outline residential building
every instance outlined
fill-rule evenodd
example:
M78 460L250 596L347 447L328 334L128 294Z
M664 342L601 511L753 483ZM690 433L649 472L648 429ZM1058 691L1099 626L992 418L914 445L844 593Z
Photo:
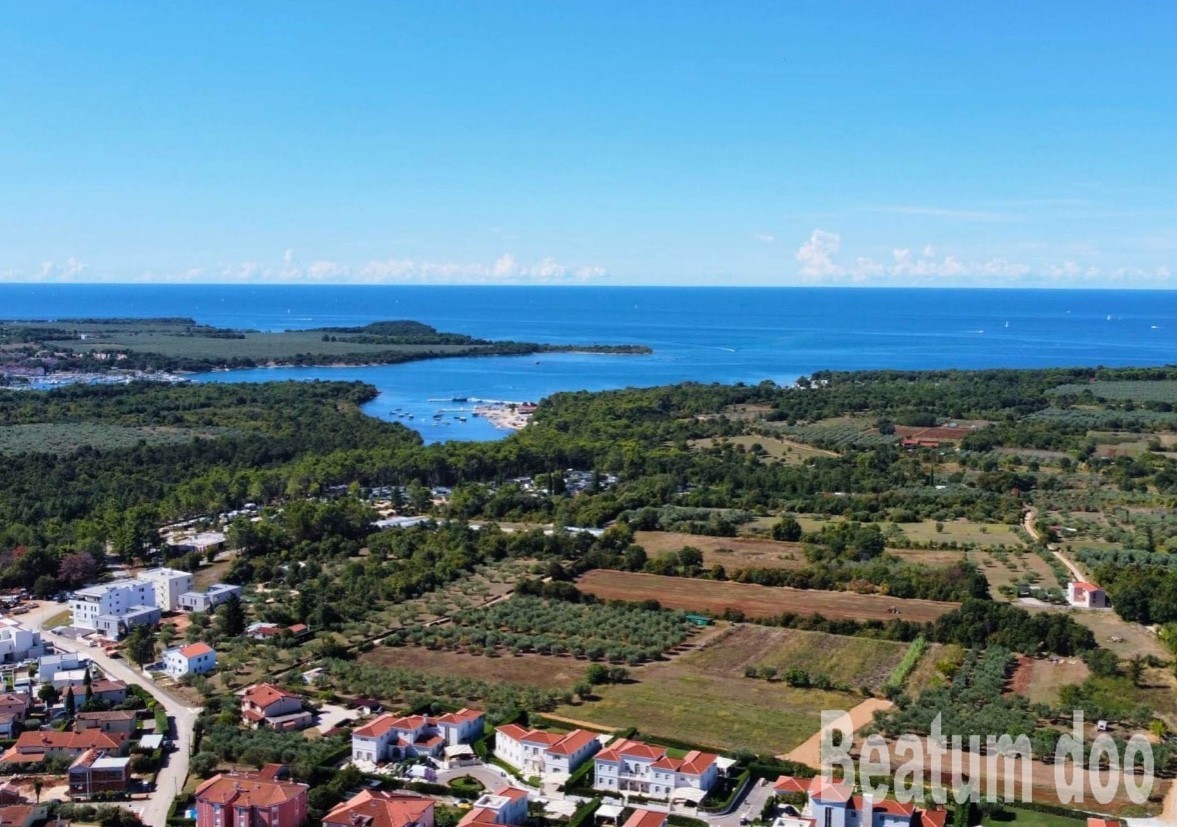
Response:
M104 584L87 587L74 592L70 600L71 624L78 628L98 631L97 620L102 615L117 617L126 613L136 607L156 607L154 586L152 582L135 579L123 579Z
M189 612L207 612L211 611L234 596L240 598L243 593L242 586L218 583L210 585L204 592L190 590L180 595L178 599L177 608L182 611Z
M134 626L155 626L159 624L162 616L161 610L154 606L135 606L119 614L104 614L97 617L95 623L95 630L99 633L112 640L120 640L128 634Z
M74 799L86 799L99 795L128 792L131 782L131 761L130 757L109 756L101 750L90 749L80 755L68 769L69 796Z
M97 679L92 681L90 689L93 699L112 705L117 705L127 700L128 692L127 686L124 682L115 680ZM86 687L82 685L75 685L71 687L77 706L84 703L86 695Z
M105 733L98 729L91 729L78 733L67 731L38 731L22 733L12 747L0 757L0 764L28 765L41 763L48 757L64 755L74 758L91 749L104 751L111 754L119 754L124 751L127 741L126 736L120 733Z
M632 740L621 740L610 745L595 756L594 789L616 793L634 793L649 798L671 800L685 799L699 802L719 778L719 760L717 755L693 750L681 758L671 758L663 747Z
M202 642L165 650L162 659L165 673L178 679L190 674L199 675L208 673L214 670L217 664L215 651L207 644Z
M482 736L484 724L484 712L464 708L457 712L436 717L420 715L400 716L385 714L353 731L353 761L364 761L376 764L421 756L440 757L445 747L473 741Z
M76 653L60 653L41 657L38 662L37 677L41 683L52 683L58 671L79 669L84 667L85 663Z
M253 728L268 728L283 731L303 729L311 724L313 719L312 713L303 707L303 698L296 694L288 692L270 683L261 683L247 688L242 695L241 706L243 724Z
M363 790L347 801L338 805L325 816L322 822L323 827L434 827L434 800L408 793Z
M640 807L634 809L631 814L624 823L624 827L666 827L669 817L668 813L649 810Z
M0 663L12 663L42 656L45 652L40 633L26 629L17 621L11 618L5 617L0 619Z
M509 786L481 796L474 802L472 808L458 823L458 827L467 827L474 825L485 827L492 825L521 825L526 822L528 811L528 795L525 790Z
M803 779L782 775L773 787L777 795L804 792L808 797L809 817L781 816L774 823L774 827L945 827L948 813L943 809L923 809L887 798L877 799L869 794L855 795L852 788L844 782L825 780L819 777Z
M1109 604L1106 593L1103 589L1092 583L1083 581L1073 581L1068 584L1067 598L1070 605L1075 607L1092 609L1099 608L1107 608Z
M76 714L74 725L76 731L80 732L90 729L96 729L108 733L120 733L130 735L135 732L139 713L133 710L106 710L103 711L80 712Z
M48 804L16 803L0 806L0 827L31 827L35 824L45 822L48 817Z
M278 765L270 765L256 773L222 773L203 783L196 790L197 827L300 827L307 821L307 785L286 780L285 768Z
M169 568L160 567L143 570L138 575L138 579L151 584L155 594L153 605L164 611L176 611L179 607L179 599L182 594L193 591L195 587L193 575L191 573Z
M19 722L23 722L31 705L32 701L31 696L25 693L11 693L0 693L0 714L12 715Z
M44 683L51 683L59 692L68 687L84 685L87 669L83 668L57 670L54 674L51 680L45 680Z
M0 713L0 738L10 739L14 738L21 723L14 714L8 713Z
M600 750L601 742L596 734L579 729L566 733L554 733L525 728L515 724L497 727L494 752L497 757L516 768L525 775L569 775L586 760Z

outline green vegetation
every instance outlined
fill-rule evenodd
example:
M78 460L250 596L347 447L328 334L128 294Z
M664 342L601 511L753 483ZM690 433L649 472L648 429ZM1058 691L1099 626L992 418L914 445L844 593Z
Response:
M899 664L898 663L884 685L884 691L896 691L902 687L921 659L927 647L927 639L921 636L912 641Z

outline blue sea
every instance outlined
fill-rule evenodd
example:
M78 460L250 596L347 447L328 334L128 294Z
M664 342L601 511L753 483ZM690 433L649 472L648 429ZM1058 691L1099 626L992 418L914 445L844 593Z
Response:
M414 319L443 330L487 338L566 344L646 344L655 351L647 356L564 354L431 360L383 367L255 369L197 376L197 381L267 381L285 379L359 379L379 387L381 395L367 407L371 414L403 422L419 430L427 441L500 438L505 433L467 414L473 403L454 403L455 398L533 401L560 390L596 390L692 381L790 383L819 369L901 369L1177 364L1177 291L966 290L962 289L509 287L405 286L61 285L0 285L0 319L183 316L216 326L276 330L363 324L376 320Z

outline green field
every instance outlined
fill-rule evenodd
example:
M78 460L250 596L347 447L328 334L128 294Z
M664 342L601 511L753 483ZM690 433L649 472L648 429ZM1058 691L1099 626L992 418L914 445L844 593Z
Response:
M197 429L178 427L148 426L122 426L99 423L39 423L0 426L0 455L31 453L70 454L83 447L104 450L132 447L138 444L179 444L195 439L210 439L232 433L232 429L211 427Z
M1067 384L1056 387L1050 393L1056 396L1076 396L1088 393L1098 399L1115 401L1162 402L1177 402L1177 380L1123 380L1121 381L1095 382L1084 384Z

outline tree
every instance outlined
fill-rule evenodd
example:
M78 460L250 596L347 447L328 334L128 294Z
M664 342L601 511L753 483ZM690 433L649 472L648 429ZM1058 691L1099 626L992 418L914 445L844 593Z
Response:
M156 643L154 631L146 626L141 625L134 627L126 639L126 650L129 657L133 662L142 667L156 660Z
M221 635L227 637L237 637L244 633L246 626L246 618L242 603L238 596L234 594L220 606L217 612L218 630Z
M585 679L590 686L607 683L609 680L609 670L605 665L598 663L591 663L586 670Z
M78 552L64 555L61 559L58 571L58 579L62 585L68 588L78 588L94 580L98 573L98 566L93 555L87 552Z
M802 535L802 528L798 521L793 517L789 515L785 515L772 527L772 539L780 541L796 542L800 540Z
M76 713L76 700L72 686L65 687L64 708L67 721L72 720Z
M59 698L58 691L50 682L42 685L38 692L38 697L47 708L53 706Z

